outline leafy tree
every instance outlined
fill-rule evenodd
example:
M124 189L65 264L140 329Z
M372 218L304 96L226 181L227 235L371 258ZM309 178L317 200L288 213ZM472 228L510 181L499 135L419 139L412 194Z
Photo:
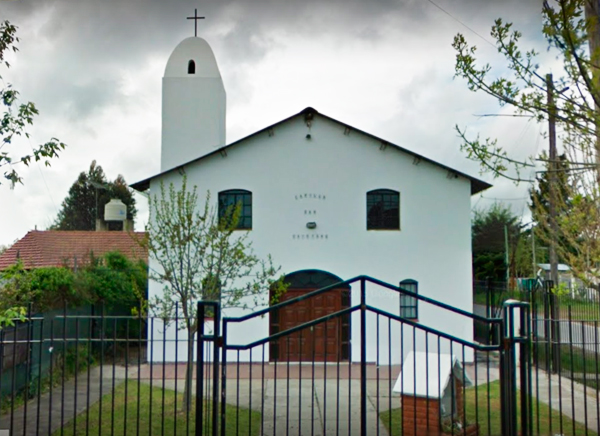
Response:
M549 220L550 214L550 198L553 194L556 213L559 222L567 217L573 210L573 204L572 199L573 191L570 185L571 178L569 174L569 163L566 155L562 154L558 158L556 165L557 172L553 179L550 178L548 172L543 172L538 175L536 182L536 186L530 190L530 202L529 206L532 213L532 220L538 224L535 231L535 237L542 243L548 245L552 243L553 233L551 229L551 224ZM562 229L557 236L558 241L557 245L559 262L566 262L566 252L572 252L577 249L569 242L569 238L565 233L566 227L562 225ZM547 157L544 152L539 158L545 160ZM550 187L554 185L554 190Z
M598 216L600 175L600 69L600 29L598 17L600 3L596 0L558 0L551 5L544 0L542 11L543 23L542 32L550 49L562 62L562 75L552 80L541 70L537 50L524 51L521 47L521 33L509 23L497 18L490 32L499 53L505 58L506 64L494 70L489 64L477 65L477 47L469 44L463 35L457 33L452 44L456 52L455 76L465 79L470 90L489 94L503 106L512 107L514 116L524 116L540 123L555 118L558 137L566 158L553 161L546 157L522 161L509 154L496 139L469 138L465 129L455 127L463 141L462 148L470 159L480 163L482 171L519 182L536 182L521 175L523 169L536 169L540 160L550 175L538 190L544 191L544 183L556 176L557 183L551 183L545 199L540 199L540 207L534 212L541 235L551 235L559 244L558 250L564 257L568 252L587 253L588 262L578 261L570 265L583 279L598 270L594 267L600 260L600 252L592 236L600 233L600 222L585 218ZM568 213L558 217L554 223L549 219L544 204L552 195L559 204L568 189L567 198L580 200L567 203ZM568 171L568 182L558 186L561 179L565 180ZM581 269L574 264L588 266ZM568 246L561 245L568 241Z
M506 281L506 258L505 227L508 234L509 260L510 277L527 276L531 273L531 253L521 228L519 218L514 215L509 208L499 203L495 203L488 209L475 210L472 222L472 238L473 272L475 279L480 280L488 278L495 281Z
M63 201L53 228L57 230L94 230L96 226L96 214L98 219L104 219L104 207L112 198L119 198L127 207L127 219L134 220L137 213L135 205L135 198L121 174L112 182L107 181L105 174L101 166L94 160L91 164L88 172L81 172L69 190L68 196Z
M248 232L236 231L236 227L241 211L240 203L220 220L211 205L209 192L204 207L198 204L197 187L189 190L185 175L178 191L172 183L167 190L161 183L160 196L154 196L150 202L150 219L147 229L149 238L142 241L159 268L149 270L149 277L164 285L162 295L154 296L149 302L149 309L168 323L176 317L181 318L181 324L175 327L187 330L188 341L186 378L183 407L187 411L191 406L191 385L192 381L194 336L198 330L197 305L198 301L219 301L222 308L251 308L264 303L263 297L272 289L277 296L286 289L282 276L278 276L280 268L274 266L270 256L265 260L259 259L253 252Z
M10 182L12 188L18 183L22 183L22 178L17 171L19 164L29 165L31 161L43 161L46 166L50 166L50 159L58 157L58 153L67 146L55 138L34 148L31 153L20 151L16 148L17 138L22 137L29 138L28 128L33 124L34 117L39 113L33 102L19 103L19 92L13 88L11 84L6 84L0 91L0 100L5 107L0 122L0 168L3 172L3 177ZM8 21L2 21L0 25L0 65L9 68L10 64L5 59L6 53L19 51L16 44L20 40L16 36L17 27L13 25Z

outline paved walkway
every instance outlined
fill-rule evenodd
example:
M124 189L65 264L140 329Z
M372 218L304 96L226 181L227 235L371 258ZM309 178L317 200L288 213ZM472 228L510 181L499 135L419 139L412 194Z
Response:
M12 417L13 429L11 436L23 436L50 435L67 423L71 421L73 417L86 410L88 406L88 391L89 393L89 406L95 404L99 399L101 395L105 395L111 392L113 387L113 366L105 366L102 374L99 366L91 369L88 386L87 371L77 378L77 386L74 379L67 381L64 386L64 391L61 386L53 388L52 394L46 393L37 400L30 401L27 405L27 419L25 419L25 406L16 408ZM117 366L115 368L114 387L119 386L125 379L125 368ZM10 429L11 414L0 416L0 429Z
M263 418L261 425L262 435L306 435L323 436L332 434L349 435L360 433L360 380L315 379L314 383L310 380L286 380L266 379L264 385L258 380L241 379L238 384L232 379L228 385L226 397L228 403L260 412ZM399 397L390 398L387 380L379 384L378 392L376 380L369 380L367 384L367 426L368 434L384 436L389 435L378 416L377 409L381 412L388 410L390 405L394 408L400 407ZM175 389L175 380L169 380L165 385L167 389ZM177 382L177 391L183 391L183 383ZM154 380L154 386L162 386L162 381Z
M539 408L543 407L540 403L545 404L553 409L562 413L577 422L586 425L589 430L596 432L600 429L599 426L600 408L598 391L564 377L561 377L555 374L549 374L542 370L533 371L532 378L532 389L533 395L537 397ZM564 429L570 433L572 429ZM534 401L534 410L537 404ZM556 433L560 433L558 427Z

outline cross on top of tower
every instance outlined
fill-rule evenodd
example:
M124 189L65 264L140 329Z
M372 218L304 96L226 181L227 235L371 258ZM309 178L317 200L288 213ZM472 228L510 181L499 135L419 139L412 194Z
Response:
M198 20L203 19L205 19L205 17L199 17L197 14L197 9L195 9L194 16L192 17L187 17L188 20L193 19L194 21L194 26L195 30L194 32L194 36L197 37L197 26Z

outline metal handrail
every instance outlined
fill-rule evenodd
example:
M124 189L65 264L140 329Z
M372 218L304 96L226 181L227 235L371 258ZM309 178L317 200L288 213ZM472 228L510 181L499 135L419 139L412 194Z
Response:
M242 322L260 316L267 314L273 311L298 302L321 294L333 289L352 284L357 282L364 281L378 285L388 289L424 302L476 320L493 324L501 324L502 318L489 318L469 312L410 291L402 288L365 275L361 275L351 279L339 282L319 289L314 291L251 313L236 317L223 317L223 322Z

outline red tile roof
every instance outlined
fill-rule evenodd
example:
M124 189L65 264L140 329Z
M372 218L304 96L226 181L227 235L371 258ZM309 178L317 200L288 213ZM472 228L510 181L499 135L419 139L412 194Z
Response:
M131 233L116 231L30 231L0 256L0 272L17 262L17 258L21 259L26 269L46 267L68 266L73 268L75 257L79 266L89 259L90 253L97 257L111 251L119 251L131 259L137 260L141 259L147 262L148 258L147 250L140 247L136 240L144 237L146 233L140 232Z

